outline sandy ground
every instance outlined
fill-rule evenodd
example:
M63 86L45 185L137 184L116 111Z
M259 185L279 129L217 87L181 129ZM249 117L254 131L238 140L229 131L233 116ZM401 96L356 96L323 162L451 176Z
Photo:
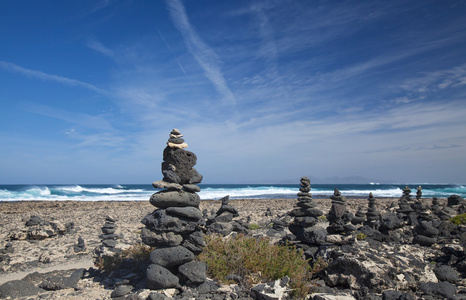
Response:
M10 280L19 279L32 272L47 272L53 270L61 270L80 267L89 268L92 264L92 250L100 245L99 234L108 214L117 220L117 232L123 237L118 241L122 248L141 242L140 231L143 225L140 221L149 213L156 209L147 201L137 201L117 202L105 201L90 202L68 201L25 201L23 202L6 202L0 203L0 249L4 248L7 242L12 242L15 253L9 255L11 260L9 264L0 263L0 284ZM293 209L297 204L297 199L242 199L240 200L231 200L230 204L237 208L240 214L239 219L247 220L249 216L250 223L254 223L265 226L278 216L282 216ZM26 231L25 223L32 215L36 215L47 221L74 222L74 228L71 233L38 241L18 240L9 241L10 232ZM367 208L367 199L357 199L349 198L347 204L350 211L355 212L360 207ZM200 207L201 211L205 209L209 212L218 210L221 205L221 201L207 200L201 202ZM73 248L80 236L84 239L87 249L86 253L76 254ZM393 202L397 203L398 199L384 198L377 201L379 209L385 211ZM326 214L331 206L331 199L313 199ZM272 211L272 216L264 216L268 208Z

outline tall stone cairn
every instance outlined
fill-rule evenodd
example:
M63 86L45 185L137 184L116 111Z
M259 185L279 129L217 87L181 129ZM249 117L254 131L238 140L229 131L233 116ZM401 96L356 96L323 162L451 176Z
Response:
M407 186L403 189L403 193L399 200L399 207L397 210L396 209L398 218L405 220L407 219L409 214L413 212L413 210L410 205L411 201L411 195L410 197L411 189Z
M372 193L369 194L368 203L368 207L366 215L366 221L365 225L367 225L372 228L377 230L379 226L380 222L380 211L377 210L376 205L376 199L373 195Z
M332 201L332 205L328 214L327 218L329 222L329 226L327 228L327 232L330 234L335 234L350 233L356 229L352 224L348 224L351 220L351 215L347 211L346 201L346 197L342 196L340 191L335 187L334 194L330 198Z
M314 226L318 222L318 218L324 214L318 207L317 209L317 204L313 201L311 192L309 193L311 189L310 180L308 177L302 177L300 180L300 186L298 194L297 193L298 199L297 208L290 212L290 216L294 217L294 221L288 226L289 229L297 238L305 243L310 244L323 243L325 236L318 241L311 237L310 228Z
M416 195L416 199L419 201L421 200L422 196L422 187L420 186L417 187Z
M146 245L157 248L150 253L150 263L146 275L146 287L153 290L172 288L179 288L183 285L196 286L206 281L206 264L194 260L196 255L200 254L205 243L201 227L206 224L202 213L199 209L200 197L195 193L201 190L196 184L201 183L202 177L194 167L198 158L195 154L184 149L188 146L184 141L183 136L178 129L173 129L163 154L162 170L163 180L151 183L154 187L163 190L153 194L150 199L150 203L157 208L141 221L145 226L141 232L142 240Z

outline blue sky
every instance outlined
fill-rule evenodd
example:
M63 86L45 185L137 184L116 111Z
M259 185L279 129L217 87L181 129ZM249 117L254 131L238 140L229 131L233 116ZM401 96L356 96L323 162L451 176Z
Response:
M319 178L360 176L375 180L393 180L399 182L466 183L466 2L460 1L166 1L0 1L0 184L19 183L148 183L161 179L162 151L172 128L179 128L198 160L196 168L204 177L204 183L262 183L297 182L302 175Z

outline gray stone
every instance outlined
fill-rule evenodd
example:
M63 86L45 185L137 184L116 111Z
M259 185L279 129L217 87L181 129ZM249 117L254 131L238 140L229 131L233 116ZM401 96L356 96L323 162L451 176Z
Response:
M67 277L52 276L43 281L38 287L42 288L46 290L58 290L72 288L76 288L77 286L78 281L83 277L85 270L84 268L80 268L82 269L78 269L71 274L71 276Z
M382 299L385 300L397 300L401 297L402 293L402 292L395 290L386 290L382 292Z
M30 219L27 221L25 225L28 226L43 225L44 223L44 222L40 216L32 215L31 215Z
M326 229L322 227L312 227L310 228L305 228L303 232L303 242L308 244L323 245L326 243L326 239L327 233Z
M196 221L192 219L185 218L172 216L167 215L165 209L159 209L148 215L141 221L149 229L154 231L167 232L171 231L177 233L183 233L195 231L198 228L205 225L205 221L203 219Z
M166 213L171 215L175 215L184 217L197 220L203 219L203 217L202 213L198 208L190 206L191 207L170 207L166 209Z
M9 298L16 298L39 295L39 293L46 292L42 289L37 287L32 283L26 281L18 280L14 280L5 283L0 286L0 298L4 299Z
M387 213L382 216L381 223L379 229L381 231L387 231L396 229L402 227L403 224L401 220L393 213Z
M194 184L184 184L183 187L184 190L188 192L194 193L196 192L200 192L201 190L199 186Z
M434 272L439 281L447 281L451 283L456 284L460 278L456 270L447 265L437 265L435 269L434 268Z
M208 231L218 233L225 236L226 235L227 235L233 231L233 225L229 222L214 222L208 227Z
M186 240L197 246L201 247L205 247L206 245L204 238L204 233L203 235L202 231L196 231L192 233L185 237Z
M129 285L118 285L115 290L113 290L110 296L111 298L115 298L120 297L127 295L131 293L133 287Z
M102 240L102 244L107 247L112 248L114 248L115 247L117 243L116 241L112 239L107 239L109 240Z
M180 246L173 247L159 248L153 250L150 255L150 260L152 264L155 264L163 267L167 267L178 266L191 261L194 259L194 254L190 251L184 247Z
M423 235L419 235L419 234L415 236L412 242L414 244L418 244L422 246L430 247L431 246L437 242L437 240L436 238L428 237Z
M179 280L177 276L173 275L170 271L163 267L155 264L151 264L147 269L146 276L146 287L149 289L155 289L153 290L161 289L174 288L179 286Z
M442 281L444 282L437 283L429 282L420 284L420 288L425 294L443 297L445 299L453 299L456 293L456 287L450 283L446 281Z
M453 206L458 205L463 202L464 202L464 200L461 196L457 195L451 195L447 200L447 206Z
M141 238L143 243L149 246L154 247L160 247L175 246L180 245L183 240L182 236L171 232L153 232L146 228L142 228L141 233Z
M178 207L184 207L189 206L198 207L200 203L200 197L195 193L191 193L183 191L173 191L165 190L153 194L150 199L150 203L154 206L159 208Z
M176 170L176 174L180 177L180 184L191 184L201 182L191 182L192 177L198 173L193 168L196 163L197 159L196 155L192 152L185 150L181 149L177 149L166 147L163 153L163 157L162 170L169 170L169 165L174 166Z
M182 190L183 186L180 184L172 182L166 182L162 180L158 181L156 181L152 183L152 186L155 188L159 189L178 190Z
M228 212L224 212L216 217L215 216L215 221L218 222L230 222L232 221L234 217L232 213Z
M179 265L178 271L189 280L190 283L197 284L202 283L206 281L206 273L207 267L205 263L197 261L192 261L187 263L180 266Z

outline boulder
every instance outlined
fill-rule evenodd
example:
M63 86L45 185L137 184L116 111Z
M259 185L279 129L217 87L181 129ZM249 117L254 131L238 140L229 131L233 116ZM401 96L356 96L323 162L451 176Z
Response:
M149 289L161 289L174 288L179 286L179 278L171 273L170 271L163 267L155 264L151 264L147 269L146 276L146 287Z
M198 207L200 203L200 199L199 194L186 192L182 190L178 191L164 190L153 194L150 199L150 203L154 206L158 208L179 207L184 207L189 206Z
M201 226L205 226L205 222L203 219L199 220L195 220L182 217L177 217L168 215L164 209L158 209L152 213L147 215L141 222L150 230L162 232L167 232L171 231L175 233L181 233L192 232Z
M195 284L199 284L205 282L207 277L206 278L206 273L207 267L205 263L197 261L192 261L187 263L180 266L179 266L178 270L182 275L186 277L189 283Z
M160 247L175 246L180 245L183 240L182 236L171 232L155 232L151 231L146 228L142 228L141 233L141 238L143 243L149 246L154 247Z
M26 281L20 280L14 280L5 283L0 286L0 299L14 298L12 299L23 297L35 296L41 293L46 291L37 287L32 283Z
M155 264L163 267L167 267L178 266L191 261L194 259L194 254L183 246L174 246L176 247L157 248L152 251L150 255L150 260L152 264Z

